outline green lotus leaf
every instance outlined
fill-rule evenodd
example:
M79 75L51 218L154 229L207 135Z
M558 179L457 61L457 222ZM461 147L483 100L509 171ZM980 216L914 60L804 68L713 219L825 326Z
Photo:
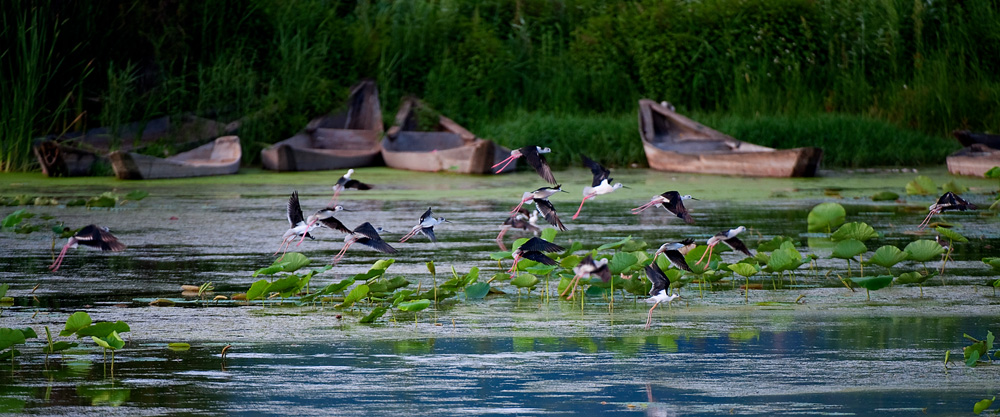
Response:
M638 266L638 258L633 254L626 252L616 252L608 264L611 275L617 275L629 271L634 266Z
M5 297L7 292L9 289L9 285L7 284L0 284L0 298L1 298Z
M874 229L869 225L863 222L851 222L843 225L835 232L832 234L831 238L835 241L839 241L848 239L852 239L864 242L878 236Z
M952 242L968 242L967 238L955 231L951 229L937 226L935 230L943 237L948 240Z
M393 259L381 259L375 262L374 262L370 270L382 270L383 272L389 268L396 261Z
M99 322L76 331L77 337L90 336L95 336L103 338L111 334L112 332L121 333L129 332L130 328L128 324L122 321L115 322Z
M553 243L558 231L554 228L549 227L542 230L540 235L541 239L545 240Z
M844 223L846 215L846 211L843 206L837 203L829 202L819 204L811 209L807 216L808 232L822 232L830 230Z
M484 298L489 292L491 287L489 283L483 282L478 282L470 285L465 288L466 300L480 299Z
M995 271L1000 271L1000 258L996 257L989 257L981 259L983 260L981 261L987 264L991 266L994 270Z
M426 299L420 299L412 301L403 302L398 305L398 308L403 311L411 312L415 312L423 310L430 306L432 300Z
M856 277L849 278L853 283L867 290L872 291L878 290L888 286L893 282L894 277L890 275L882 275L880 276Z
M519 274L511 281L511 285L521 288L528 288L533 287L538 284L539 281L537 277L531 274Z
M125 346L124 340L117 334L119 333L113 331L108 335L103 337L91 336L93 341L100 346L106 349L110 349L115 350L120 349Z
M888 191L882 191L877 193L871 197L873 201L893 201L898 200L900 196L896 193Z
M928 240L918 240L908 244L904 249L909 259L918 262L925 262L936 258L940 256L945 252L943 247L936 242Z
M916 178L905 186L906 193L909 195L928 195L936 193L937 188L936 184L928 177L921 175Z
M72 314L67 320L65 328L59 335L65 337L73 334L80 329L89 326L92 322L91 318L87 312L79 311Z
M959 184L952 180L942 185L942 191L948 192L952 192L958 194L963 194L967 192L968 188Z
M1000 166L995 166L987 171L984 175L985 178L1000 178Z
M375 322L379 318L383 316L388 310L388 308L379 306L375 308L365 316L359 320L359 323L365 324L369 324Z
M22 331L18 329L6 328L0 328L0 351L16 344L25 344L26 339Z
M772 238L770 241L762 242L757 246L757 252L770 252L779 249L783 243L788 242L792 242L792 238L785 236L778 235Z
M150 194L146 191L142 190L133 190L125 195L123 199L130 201L139 201L147 197Z
M616 249L620 247L633 239L629 236L621 240L605 244L600 246L595 250L602 251L608 249Z
M852 239L847 239L838 242L833 251L831 257L842 259L850 259L867 251L867 247L860 241Z
M345 298L343 302L335 306L335 308L346 308L351 306L355 303L365 298L368 294L370 289L368 285L364 284L360 284L351 290Z
M745 277L750 277L760 271L755 265L744 263L737 263L735 264L728 265L728 269L729 269Z
M907 259L907 254L895 246L891 245L885 245L880 247L875 251L873 256L868 259L865 263L868 264L875 264L886 268L890 268L896 264Z
M771 255L767 265L771 270L773 272L778 272L796 269L804 263L800 253L793 248L776 249Z
M995 396L990 399L984 399L979 401L974 404L973 410L974 414L979 414L989 408L995 400ZM991 171L994 169L998 169L995 166Z
M685 260L691 270L691 272L698 275L703 274L711 269L710 266L713 261L717 263L722 259L718 254L718 251L713 252L710 258L706 257L701 264L696 264L709 248L706 246L697 246L696 248L688 252L685 256ZM715 249L721 249L719 248L724 245L718 245Z
M270 283L266 280L262 279L253 283L246 293L247 300L252 300L260 298L267 294Z

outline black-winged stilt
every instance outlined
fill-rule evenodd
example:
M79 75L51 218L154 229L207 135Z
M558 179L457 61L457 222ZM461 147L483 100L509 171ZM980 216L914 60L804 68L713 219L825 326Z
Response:
M653 260L655 261L659 255L663 254L668 259L671 264L679 269L690 272L691 270L685 259L685 255L697 246L691 238L678 242L665 243L655 252Z
M537 235L540 230L536 224L538 217L537 211L529 211L522 208L516 213L507 218L500 227L501 229L496 239L496 241L501 250L506 251L507 249L503 242L503 237L508 230L512 228L525 230Z
M513 256L514 262L511 268L508 272L512 272L511 276L516 275L516 267L520 259L524 258L548 265L556 265L559 263L547 256L542 252L556 252L566 250L560 246L537 237L532 237L513 252Z
M430 206L420 217L417 225L412 228L411 231L401 238L399 242L405 242L418 233L421 233L425 235L433 242L437 242L433 229L436 225L447 222L451 222L442 217L440 218L436 218L432 217L432 209Z
M567 230L559 218L551 202L546 199L534 199L536 211L540 213L546 220L550 224L556 227L558 230L563 231Z
M355 228L344 240L345 245L333 260L335 266L342 258L350 246L355 243L359 243L370 247L379 252L386 253L397 253L397 250L384 241L379 235L378 231L370 222L366 222Z
M315 239L309 232L315 227L306 222L301 208L297 191L293 191L286 204L286 217L290 225L288 230L283 234L281 244L278 249L274 254L276 255L280 252L284 253L283 249L287 251L287 246L297 237Z
M505 168L519 157L524 156L529 165L533 167L538 174L546 181L551 184L557 183L545 158L542 154L551 152L550 148L544 148L537 146L526 146L521 148L512 150L510 156L492 167L493 169L503 164L495 173L500 174Z
M349 169L346 174L339 178L337 182L333 187L334 194L329 205L332 206L336 203L339 193L348 188L353 188L359 190L367 190L371 189L371 186L349 177L354 173L354 169Z
M652 296L647 298L645 302L653 304L648 313L645 329L648 330L651 324L653 310L661 303L666 302L669 304L676 299L682 298L679 294L670 294L669 290L671 283L669 279L657 265L655 262L645 267L646 274L652 284L652 290L648 293Z
M594 198L598 195L607 194L625 186L620 183L610 184L611 179L609 176L611 172L598 163L592 160L586 156L581 154L584 165L591 169L593 176L592 186L584 187L583 192L583 198L577 212L572 218L576 220L586 200Z
M116 237L112 235L107 227L102 227L92 224L82 228L67 240L60 253L54 262L48 267L52 272L56 272L62 264L65 255L68 249L75 248L80 244L96 248L102 251L114 251L116 252L124 250L126 246L118 241Z
M573 268L575 275L568 285L559 296L565 296L567 300L572 299L579 281L582 278L589 278L593 276L597 276L604 282L610 281L612 277L608 265L609 259L605 258L595 262L591 254L588 254L578 265ZM568 295L565 294L569 291Z
M753 256L744 243L739 238L735 237L747 229L743 226L739 226L739 227L720 232L708 239L707 243L709 250L705 252L696 264L700 264L705 259L706 254L710 260L713 247L720 242L724 243L735 251L741 252L748 256Z
M650 202L636 208L631 209L633 214L638 214L651 207L659 205L672 214L682 219L689 224L695 223L693 219L684 205L683 200L693 199L698 200L690 195L681 195L676 191L668 191L652 198Z
M928 214L918 227L918 229L922 229L928 225L933 215L938 214L945 211L952 210L964 211L978 209L975 204L970 203L959 196L950 191L948 191L941 196L936 203L929 206L929 213Z
M311 231L320 226L325 227L347 233L351 233L351 230L347 228L344 224L334 217L335 214L340 211L348 211L338 204L337 206L329 207L319 210L305 220L307 231ZM305 236L302 237L297 245L298 247L304 240ZM319 225L315 224L319 221Z
M511 214L517 211L526 203L529 203L539 199L547 199L551 196L559 192L568 192L561 189L561 184L554 187L542 187L530 192L524 192L521 201L515 208L511 210Z

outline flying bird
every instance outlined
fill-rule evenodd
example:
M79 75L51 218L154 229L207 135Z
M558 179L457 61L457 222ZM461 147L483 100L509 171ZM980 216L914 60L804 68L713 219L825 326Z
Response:
M433 230L434 226L447 222L447 224L451 222L442 217L440 218L436 218L432 217L432 209L430 206L420 217L417 225L412 228L410 232L405 235L399 242L405 242L412 237L419 233L426 235L432 242L436 242L437 240Z
M660 195L653 197L650 202L631 210L633 214L638 214L651 207L659 205L672 214L682 219L689 224L695 223L693 219L684 205L683 200L693 199L698 200L690 195L685 195L681 196L678 191L668 191Z
M330 203L331 206L335 204L340 192L341 192L348 188L353 188L359 190L368 190L372 188L369 184L366 184L354 179L350 178L354 171L354 169L349 169L346 174L339 178L337 182L333 187L334 194Z
M315 227L306 222L301 208L297 191L293 191L286 204L286 217L290 225L288 230L283 234L281 244L278 249L274 254L283 253L287 250L288 245L297 237L301 237L300 244L305 237L314 238L309 232Z
M517 211L526 203L530 203L539 199L547 199L551 196L559 192L568 192L561 189L561 184L559 184L554 187L542 187L530 192L524 192L521 201L515 208L511 210L511 214Z
M57 272L63 261L65 255L68 249L76 248L79 244L99 249L102 251L111 251L118 252L123 250L127 247L118 241L116 237L112 235L107 227L103 227L91 224L82 228L69 238L67 243L63 247L60 253L53 263L48 268L53 272Z
M529 165L533 167L540 177L552 185L557 183L543 154L552 152L550 148L544 148L537 146L526 146L521 148L512 150L510 156L493 166L492 169L503 164L496 172L496 174L502 173L504 169L518 158L524 156Z
M567 300L572 299L576 288L581 278L589 278L593 276L597 276L604 282L608 282L612 279L608 265L609 260L606 258L596 261L593 258L589 253L577 266L573 268L575 275L568 285L559 296L565 296ZM569 295L565 295L568 290Z
M714 247L716 245L720 242L724 243L735 251L741 252L749 256L753 256L744 243L739 238L735 237L747 229L743 226L739 226L739 227L720 232L710 238L707 242L709 249L702 256L696 264L700 264L705 258L707 254L709 259L711 259L711 254Z
M536 224L538 217L537 210L529 211L522 208L515 214L508 217L500 227L500 232L497 237L496 241L501 250L506 251L507 249L503 242L503 237L509 229L520 229L534 233L536 236L540 230Z
M579 215L585 202L589 199L595 198L597 195L607 194L625 186L621 183L609 184L613 179L609 176L611 172L598 163L592 160L586 156L581 154L584 165L591 169L593 176L592 186L584 187L583 192L583 198L577 212L572 218L576 219Z
M960 211L973 210L977 209L976 205L968 202L959 196L950 191L948 191L941 196L936 203L929 206L929 213L928 214L918 227L918 229L922 229L927 226L933 215L950 210L956 210Z
M370 247L379 252L386 253L397 253L397 250L384 241L379 235L378 231L370 222L366 222L355 228L344 240L345 245L334 259L334 266L340 261L350 246L355 243L359 243Z
M512 278L516 273L516 267L520 259L524 258L548 265L557 265L557 262L543 253L546 252L558 252L566 249L560 246L537 237L532 237L513 252L514 263L509 271Z
M676 299L682 298L679 294L670 294L669 290L671 283L669 279L658 266L655 262L645 267L646 274L652 284L652 290L648 293L652 296L646 299L646 303L654 303L650 309L647 316L646 331L650 328L652 317L652 312L660 303L665 302L669 304Z
M690 272L691 270L685 259L685 255L697 246L691 238L678 242L665 243L655 252L653 260L655 261L658 256L662 254L667 258L672 265L679 269Z

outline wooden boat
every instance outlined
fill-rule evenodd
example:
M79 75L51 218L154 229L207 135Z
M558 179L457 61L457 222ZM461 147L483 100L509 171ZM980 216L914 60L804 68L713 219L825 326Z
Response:
M132 180L174 178L222 175L235 174L239 169L241 158L241 148L239 138L235 136L224 136L192 150L166 158L159 158L132 152L114 151L109 155L116 177L120 179Z
M976 144L981 144L994 149L1000 149L1000 135L972 132L964 130L957 130L952 132L954 137L965 147L972 146Z
M102 164L106 166L108 162L108 153L114 150L131 151L164 140L170 140L175 144L188 144L200 142L234 130L239 124L227 125L211 120L189 115L179 118L163 117L144 122L136 122L123 126L117 134L118 140L110 127L95 128L84 132L72 133L58 137L52 136L36 139L33 144L33 151L41 167L43 174L47 176L81 176L94 175Z
M292 137L276 143L260 152L264 169L279 171L296 171L329 170L376 165L381 163L381 148L379 142L384 132L381 109L378 97L378 91L374 81L365 80L352 87L346 110L314 119L307 125L305 129Z
M397 114L394 125L390 128L382 142L382 154L386 164L392 168L417 171L434 172L444 171L467 174L489 174L493 165L510 155L510 150L478 137L454 121L435 112L418 99L410 97L404 100Z
M807 147L783 150L778 150L741 141L707 127L675 112L671 105L663 105L647 99L639 100L639 129L649 166L654 169L663 171L768 177L804 177L815 176L822 156L822 150L814 147Z
M964 175L969 176L984 177L986 172L992 168L1000 166L1000 150L992 148L983 144L974 144L957 151L946 158L949 172L956 175Z

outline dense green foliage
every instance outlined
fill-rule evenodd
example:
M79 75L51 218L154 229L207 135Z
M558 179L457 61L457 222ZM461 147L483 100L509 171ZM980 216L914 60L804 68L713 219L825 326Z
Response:
M3 9L0 33L0 171L31 169L30 142L33 136L123 123L189 112L229 121L248 116L240 132L247 156L255 159L261 147L291 135L313 117L340 105L350 85L364 77L378 80L387 122L403 94L415 94L455 120L507 144L528 143L528 136L502 136L538 128L555 143L578 144L583 138L608 137L630 145L600 159L612 165L643 161L633 120L637 98L672 101L683 113L709 114L706 120L724 120L719 129L751 141L780 146L817 145L827 147L827 165L848 166L939 162L953 146L943 137L953 129L991 130L1000 126L1000 7L998 0L972 0L960 2L897 0L710 0L564 1L530 0L299 1L163 0L145 2L27 0L13 3ZM869 139L886 148L883 154L854 155ZM934 136L903 133L892 125Z

